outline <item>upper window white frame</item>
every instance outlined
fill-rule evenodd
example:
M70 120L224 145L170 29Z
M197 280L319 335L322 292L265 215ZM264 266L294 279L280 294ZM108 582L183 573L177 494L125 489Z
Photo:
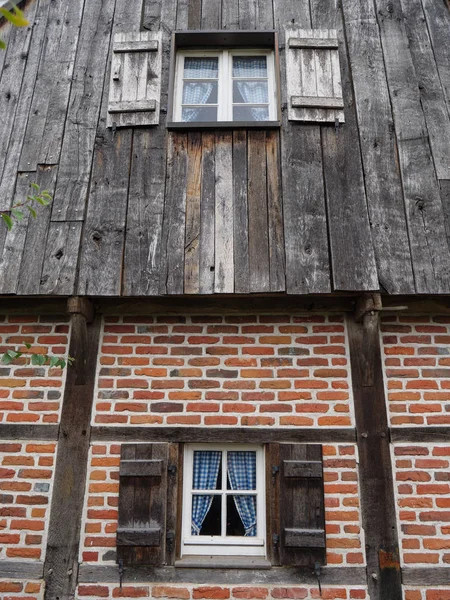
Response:
M262 445L240 444L226 443L228 444L186 444L184 448L183 473L182 533L181 548L181 557L188 555L198 555L261 556L266 557L266 494L264 449ZM256 489L246 493L256 495L257 525L257 536L253 537L235 536L191 536L192 508L194 451L198 450L222 451L222 476L221 489L204 491L204 495L220 495L222 499L222 530L224 529L226 516L225 505L227 495L240 495L245 492L227 489L227 451L256 451ZM202 490L195 490L198 495Z
M247 121L233 121L233 106L237 106L233 101L233 79L232 69L234 56L267 56L268 106L269 118L265 121L251 121L262 127L267 124L278 120L278 110L277 79L275 65L275 57L273 49L247 48L227 48L218 50L178 50L176 56L173 101L173 123L187 123L182 118L182 104L184 61L186 57L218 57L218 101L217 120L211 123L234 123L238 125ZM192 121L190 125L202 125L201 121Z

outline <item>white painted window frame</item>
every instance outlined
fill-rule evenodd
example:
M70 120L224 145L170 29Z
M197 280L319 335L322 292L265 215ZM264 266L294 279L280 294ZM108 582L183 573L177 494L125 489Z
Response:
M266 510L265 501L266 493L264 459L264 449L262 445L228 444L186 444L184 448L183 471L182 537L181 544L181 556L192 555L198 555L261 556L266 557ZM222 451L222 491L208 490L205 494L222 495L222 530L226 525L226 513L224 509L227 495L234 495L249 494L257 496L257 537L231 536L192 536L191 531L193 484L193 457L196 450ZM241 492L226 489L226 475L227 451L256 451L256 490Z
M268 99L269 119L265 121L254 121L262 126L267 122L277 120L277 96L275 62L274 51L270 49L248 48L243 49L234 48L219 50L178 50L176 57L173 105L174 122L184 122L181 120L184 62L185 57L215 57L219 58L218 71L218 101L217 122L231 122L240 123L240 121L233 121L233 105L232 92L233 88L232 65L232 57L237 55L242 56L267 56L267 62ZM191 125L200 124L201 122L193 121ZM211 105L200 105L206 107Z

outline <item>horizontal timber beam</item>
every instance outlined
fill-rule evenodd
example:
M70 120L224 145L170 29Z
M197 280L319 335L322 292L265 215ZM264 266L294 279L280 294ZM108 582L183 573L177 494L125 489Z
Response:
M396 427L390 429L390 436L391 442L398 443L418 443L441 442L449 443L450 437L450 427L448 426L436 427L426 426L424 427Z
M33 561L14 561L2 560L0 563L0 578L27 579L38 579L42 578L44 566L42 562Z
M16 424L0 423L0 440L43 440L55 441L58 439L59 425L55 424Z
M436 567L424 568L404 567L402 570L402 581L403 585L424 586L448 586L450 581L450 567Z

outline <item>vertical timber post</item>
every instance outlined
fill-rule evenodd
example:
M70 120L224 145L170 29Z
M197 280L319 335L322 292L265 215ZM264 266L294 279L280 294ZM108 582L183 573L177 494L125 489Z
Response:
M362 523L365 533L368 587L371 600L402 600L402 593L392 468L390 453L389 431L383 379L382 364L379 335L379 313L377 309L362 312L357 318L349 318L348 323L350 354L359 457L359 471Z
M54 488L52 498L48 539L46 557L44 565L45 591L45 600L68 600L74 598L78 571L78 557L82 512L85 489L90 433L90 422L93 400L97 356L100 331L100 318L94 318L93 307L87 299L75 297L68 300L68 311L71 316L71 333L69 353L75 360L72 366L68 367L63 402L58 441Z

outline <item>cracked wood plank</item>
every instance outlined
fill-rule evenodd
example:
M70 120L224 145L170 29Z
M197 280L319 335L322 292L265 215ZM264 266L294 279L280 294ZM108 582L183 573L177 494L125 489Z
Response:
M279 131L266 131L267 187L268 220L269 252L270 292L285 291L286 287L285 270L285 246L283 222L283 213L281 183L280 142Z
M201 294L212 294L214 291L215 271L215 248L214 244L215 236L215 142L214 133L210 132L202 132L202 170L201 199L200 210L201 214L200 237L200 257L199 290Z
M70 295L74 294L74 288L77 270L78 260L78 256L80 248L83 223L80 221L66 222L56 221L50 223L48 232L40 284L39 293L47 295Z
M247 132L244 130L237 130L233 132L233 184L234 240L233 244L234 250L234 289L236 293L248 293L250 289L249 284L250 273L249 268L249 229L248 196L247 153Z
M234 254L233 239L234 220L233 215L233 193L232 136L232 132L221 132L215 134L215 272L214 293L234 293L234 271L233 258Z
M201 188L202 172L201 168L202 148L201 132L189 132L188 137L187 152L188 156L187 171L186 210L185 247L184 290L185 294L194 294L199 293L200 241L200 228L201 224L200 215Z

